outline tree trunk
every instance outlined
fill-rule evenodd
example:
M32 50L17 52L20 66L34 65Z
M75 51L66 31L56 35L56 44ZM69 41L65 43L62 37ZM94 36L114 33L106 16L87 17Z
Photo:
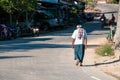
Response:
M118 48L120 48L120 2L119 0L119 5L118 16L117 27L115 37L115 49Z
M28 12L26 10L26 25L28 28L28 21L29 23L28 18Z
M12 14L10 14L10 25L12 25Z

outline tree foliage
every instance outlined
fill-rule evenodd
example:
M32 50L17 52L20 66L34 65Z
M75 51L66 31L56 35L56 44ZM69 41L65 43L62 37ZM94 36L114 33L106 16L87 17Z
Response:
M15 12L16 14L15 15L19 17L19 15L24 14L22 13L29 12L35 10L37 1L35 0L0 0L0 7L6 12L10 15L10 25L12 21L12 16ZM15 17L15 16L14 15L14 17Z
M14 12L14 8L15 6L12 0L0 0L0 7L4 9L4 10L10 14L12 14Z
M34 10L36 6L36 0L17 0L13 3L16 3L14 4L15 6L15 10L23 12L30 11Z
M0 7L2 8L7 12L11 14L16 11L22 12L34 10L36 6L36 0L0 0Z

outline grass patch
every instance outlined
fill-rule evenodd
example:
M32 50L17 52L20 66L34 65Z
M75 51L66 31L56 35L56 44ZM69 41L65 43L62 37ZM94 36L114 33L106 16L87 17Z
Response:
M114 49L112 49L112 45L108 43L104 45L95 49L95 53L96 53L102 56L110 56L114 55Z

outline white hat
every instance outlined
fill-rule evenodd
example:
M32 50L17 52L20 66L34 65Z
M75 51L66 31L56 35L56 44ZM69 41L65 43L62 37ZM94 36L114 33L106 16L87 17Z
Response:
M82 26L81 25L77 25L77 28L81 28Z

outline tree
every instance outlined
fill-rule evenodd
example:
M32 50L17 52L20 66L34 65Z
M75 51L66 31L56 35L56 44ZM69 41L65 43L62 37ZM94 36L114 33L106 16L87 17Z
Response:
M120 46L120 2L119 0L119 5L118 16L117 27L115 37L115 48L119 48Z
M20 13L16 14L18 15L18 19L19 17L22 13L26 13L26 26L28 23L28 12L33 11L34 11L37 5L36 6L37 2L36 0L15 0L14 4L15 2L15 10Z
M14 10L14 4L12 0L0 0L0 7L3 8L6 12L10 14L10 24L12 24L12 15L14 11L13 8Z
M0 0L0 7L4 9L6 12L10 14L10 24L12 24L12 14L16 12L17 12L17 16L18 16L23 13L26 13L27 15L27 12L32 11L34 10L36 6L36 2L38 1L34 0ZM27 16L26 19L27 20ZM26 21L26 22L27 22L28 21Z

